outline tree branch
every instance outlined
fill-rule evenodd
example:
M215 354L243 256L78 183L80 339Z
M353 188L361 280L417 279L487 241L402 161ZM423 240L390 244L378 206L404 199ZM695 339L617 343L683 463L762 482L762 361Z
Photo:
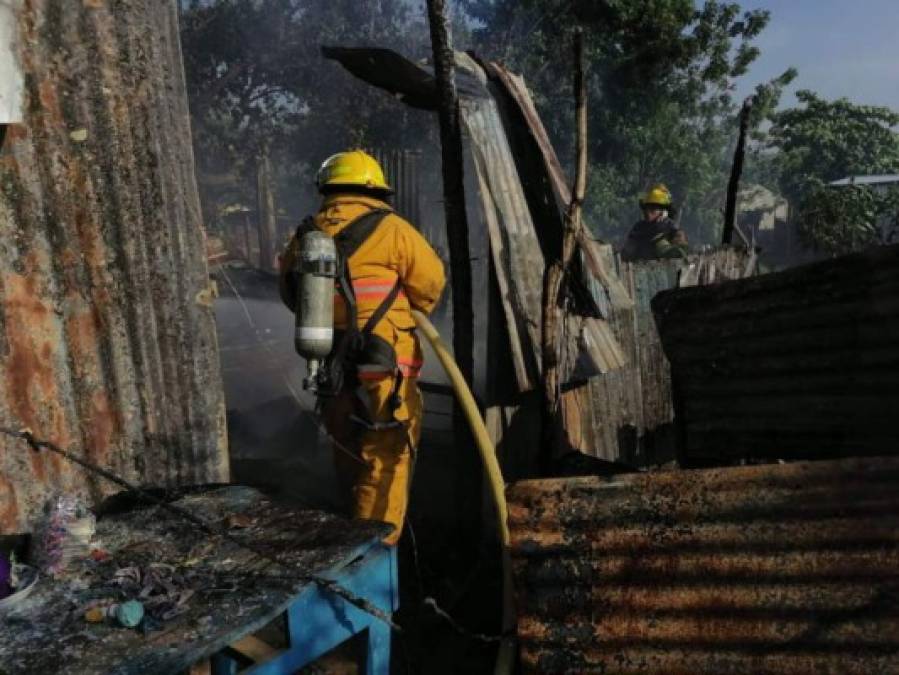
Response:
M587 118L583 47L583 32L579 29L575 32L574 51L575 58L574 85L576 105L577 139L577 161L571 201L566 212L561 259L551 264L545 278L543 316L543 343L542 347L544 382L544 396L547 415L547 422L553 441L557 436L555 428L560 396L559 363L561 330L564 318L560 309L561 300L564 296L570 264L574 254L577 240L582 232L582 206L585 198L587 163Z

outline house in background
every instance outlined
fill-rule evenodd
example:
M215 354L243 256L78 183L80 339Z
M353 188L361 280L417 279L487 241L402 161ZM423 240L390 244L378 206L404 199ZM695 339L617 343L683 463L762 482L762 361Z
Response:
M884 175L862 176L852 176L833 181L829 184L834 187L853 186L866 186L871 188L880 193L884 193L888 191L892 188L899 187L899 174L886 174Z
M760 259L765 267L772 269L782 269L814 260L816 255L804 246L799 239L796 229L790 222L790 204L784 197L761 185L749 184L739 190L737 205L737 223L748 239L761 249Z

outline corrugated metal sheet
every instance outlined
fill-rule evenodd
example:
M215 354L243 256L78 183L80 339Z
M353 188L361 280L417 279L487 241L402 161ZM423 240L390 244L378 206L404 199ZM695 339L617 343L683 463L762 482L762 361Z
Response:
M534 388L539 380L541 355L540 320L542 313L542 297L544 261L513 156L495 100L488 92L484 73L475 62L463 62L465 69L484 82L481 95L460 95L460 113L469 141L467 150L472 154L479 185L478 195L489 235L491 252L506 320L518 387L522 392Z
M553 674L617 673L702 674L823 673L841 675L899 672L899 458L875 458L621 476L614 480L587 478L529 481L510 487L509 496L519 636L525 673Z
M894 454L899 446L899 427L895 424L899 405L899 244L786 271L710 287L684 289L657 296L653 307L678 386L686 461L724 463L745 458L821 458L865 454Z
M24 3L18 18L26 101L24 123L9 128L0 164L0 419L5 426L30 427L36 435L85 453L89 458L136 482L172 484L224 480L228 474L223 401L192 154L175 3L141 0L125 3L39 1ZM0 440L0 531L28 530L49 492L63 490L98 499L109 487L52 456L33 454L19 442Z
M622 368L592 379L588 384L565 395L571 407L579 412L566 418L571 446L586 454L601 459L643 466L664 463L675 458L675 435L670 368L662 347L650 306L653 296L683 283L704 284L742 276L753 271L747 253L736 250L727 249L691 255L686 262L669 260L620 263L609 246L592 243L592 253L606 270L617 271L624 290L617 293L634 299L632 308L621 302L613 303L608 295L611 286L591 277L587 281L598 305L609 312L609 323L627 358L627 364Z
M673 415L669 367L661 348L648 303L657 292L682 284L702 284L749 273L745 254L730 249L692 256L686 265L671 260L632 265L619 263L609 247L585 238L581 240L578 281L588 289L603 320L571 316L568 320L568 333L593 342L594 368L590 374L603 373L585 385L563 392L561 404L569 448L601 459L642 465L666 461L674 457ZM559 256L562 227L562 210L570 200L569 184L523 79L499 64L486 64L495 96L503 113L505 131L510 140L521 181L546 257ZM519 449L536 440L522 437L511 442ZM509 420L515 411L504 411L504 417ZM573 361L570 345L567 361Z

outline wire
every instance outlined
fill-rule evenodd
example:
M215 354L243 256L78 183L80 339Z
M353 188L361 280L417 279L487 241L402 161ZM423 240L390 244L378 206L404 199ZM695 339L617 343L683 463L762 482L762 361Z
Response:
M472 640L487 643L499 643L510 635L488 635L471 631L463 626L446 610L442 608L432 596L425 596L424 584L419 562L419 555L416 536L410 520L407 516L406 529L412 549L412 558L416 576L421 604L432 609L437 615L443 619L459 634Z

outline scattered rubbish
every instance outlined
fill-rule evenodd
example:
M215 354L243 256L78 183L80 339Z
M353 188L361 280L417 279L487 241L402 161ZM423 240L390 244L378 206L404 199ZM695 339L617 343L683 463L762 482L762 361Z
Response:
M138 627L144 617L145 611L142 603L135 600L130 600L126 602L103 606L97 606L87 610L84 616L85 620L91 623L102 623L108 621L114 621L123 627L130 628Z
M87 140L88 136L88 132L86 128L81 128L70 132L69 136L73 142L83 142Z
M37 539L38 548L34 556L41 570L53 577L63 574L72 560L88 557L90 549L90 542L95 530L95 519L93 515L78 498L61 495L54 498L50 503L48 515Z

